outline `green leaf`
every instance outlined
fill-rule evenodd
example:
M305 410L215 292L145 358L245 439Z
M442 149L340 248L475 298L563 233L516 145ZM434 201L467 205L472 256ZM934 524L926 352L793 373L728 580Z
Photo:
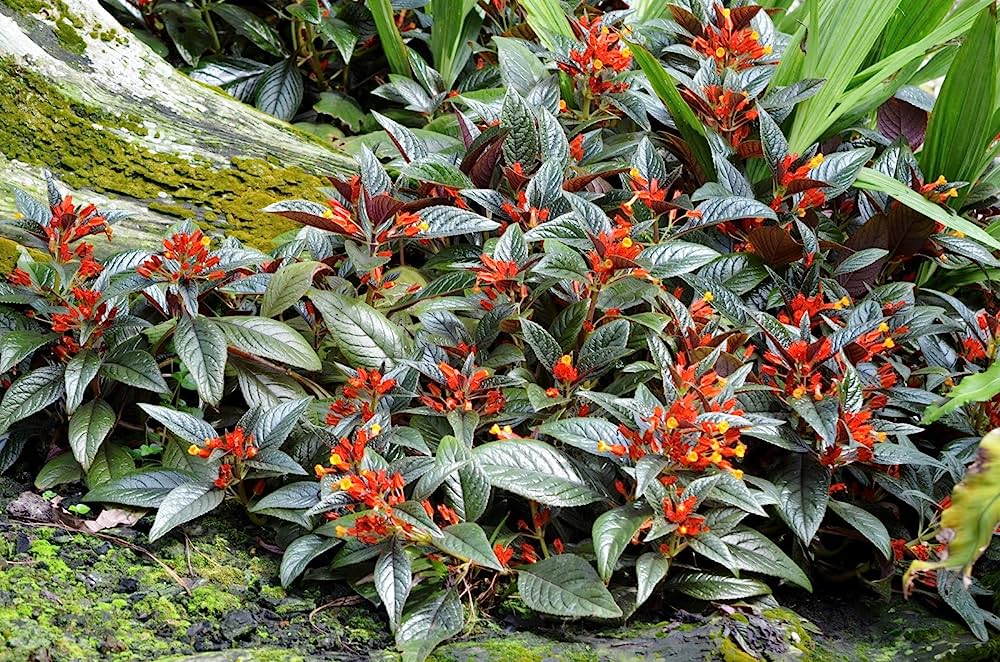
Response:
M523 318L520 322L524 339L534 352L538 360L548 372L552 372L554 366L562 355L562 349L559 344L543 326Z
M212 482L196 483L192 482L179 485L170 491L166 496L160 506L153 525L149 533L149 541L154 541L161 537L177 526L196 518L209 512L221 504L225 496L225 491L216 488Z
M261 110L283 120L290 120L296 113L302 101L304 89L302 76L295 64L295 60L292 58L275 64L263 72L258 80L254 95L254 105Z
M413 580L412 575L412 561L403 546L400 536L394 536L376 562L374 573L375 587L388 615L391 629L394 633L399 626L403 616L405 604L410 592Z
M264 408L257 417L252 431L257 445L262 449L279 447L283 444L307 410L312 400L311 396L288 401L275 406Z
M710 148L705 138L703 125L677 89L677 83L660 62L642 46L630 43L629 46L637 63L645 74L655 94L662 101L701 169L705 181L712 181L715 177L715 171Z
M406 613L396 632L396 645L403 653L404 662L422 662L433 650L441 642L460 633L466 623L462 604L455 590L449 589L435 594Z
M310 292L309 297L323 316L332 338L343 355L352 365L373 368L392 367L395 359L402 357L406 353L403 336L399 327L389 320L380 312L360 301L353 301L335 293L315 290Z
M669 559L659 552L648 552L641 555L637 560L636 565L637 586L636 607L640 606L646 602L652 594L656 587L667 575L670 563Z
M111 442L107 442L99 446L86 476L86 481L89 488L93 489L134 472L136 468L134 459L127 449Z
M551 421L539 427L538 432L552 437L566 444L586 451L593 454L611 458L616 457L608 451L598 451L598 444L603 441L607 445L628 445L628 441L621 432L616 424L603 418L593 417L582 418L578 417Z
M875 170L863 168L854 184L855 188L883 192L914 210L940 223L948 228L962 233L996 250L1000 250L1000 242L973 222L961 217L949 210L931 202L901 182Z
M217 437L214 428L205 421L192 415L162 406L143 403L139 403L139 407L149 416L162 424L172 433L189 444L203 445L206 439Z
M241 35L245 37L261 49L271 54L279 57L284 55L285 51L279 35L271 26L258 16L240 7L230 4L221 3L210 5L211 11L230 25Z
M99 355L89 349L84 349L70 359L67 363L64 376L66 395L66 412L71 415L80 405L91 382L98 373L102 363Z
M431 238L440 238L495 230L499 227L499 223L467 210L440 205L423 208L418 214L428 227L426 230L421 230L417 237L422 239Z
M738 600L760 595L767 595L771 592L769 587L764 583L758 580L749 578L738 578L706 572L690 572L679 575L668 581L668 587L700 600L708 601L727 600Z
M414 161L402 168L400 173L408 177L423 182L428 182L459 189L470 188L474 186L470 178L455 166L435 161Z
M992 122L997 106L998 79L997 34L997 7L992 5L982 10L958 51L941 86L927 128L924 146L919 155L921 167L929 182L941 174L949 181L976 182L992 159L989 148L995 136ZM962 206L972 187L965 187L952 204L956 209Z
M354 132L360 131L362 124L366 117L365 113L353 98L340 92L322 92L319 100L312 108L317 112L329 116L340 122Z
M479 525L471 522L465 522L446 527L443 531L443 537L434 541L437 547L454 557L466 561L471 561L477 565L502 572L503 567L498 560L484 531Z
M272 275L265 290L260 311L261 317L273 317L281 313L299 301L311 287L313 278L320 271L328 268L321 263L312 261L304 261L284 265Z
M115 411L104 400L93 400L82 405L70 419L68 427L68 434L69 444L76 459L85 470L89 469L101 445L114 427L116 419Z
M320 33L332 42L333 42L345 63L349 63L351 61L358 38L350 26L342 20L335 18L331 16L324 19L320 24L319 29Z
M695 271L710 262L719 257L720 253L704 245L675 240L664 242L644 249L635 260L639 263L646 266L653 276L664 279L671 278Z
M292 541L287 547L282 555L279 576L282 587L287 587L302 573L311 562L327 551L338 545L341 541L336 538L327 538L313 534L307 534Z
M110 353L105 357L100 369L101 374L108 378L130 386L158 393L168 393L170 390L153 356L147 352L139 350Z
M964 377L957 385L949 391L947 400L941 404L931 405L925 410L921 424L925 426L934 422L967 404L989 401L1000 392L1000 361L995 361L985 371Z
M165 469L157 469L119 477L90 490L84 495L83 500L93 502L122 504L142 508L157 508L168 493L176 487L194 480L193 476L187 472Z
M810 581L800 567L770 540L755 530L747 529L738 529L720 536L721 540L728 546L732 561L730 568L749 571L785 579L807 590L813 590Z
M248 509L253 512L275 508L286 509L307 509L317 504L320 499L321 489L321 484L312 480L306 480L285 485L262 497Z
M393 73L410 77L410 66L406 47L396 24L391 0L366 0L366 5L372 14L383 52Z
M768 206L754 199L734 196L720 198L713 198L700 203L696 208L701 216L685 225L682 231L709 226L732 220L754 218L763 218L777 221L776 213Z
M39 348L58 338L58 334L40 332L31 330L15 330L4 333L0 345L0 373L5 373L31 355Z
M296 331L284 322L263 317L240 317L233 316L214 319L215 323L224 336L227 343L234 348L255 356L283 363L309 371L319 371L322 366L321 361L307 341Z
M476 38L482 19L476 10L477 0L430 0L428 7L434 27L430 32L429 43L435 66L443 78L446 88L451 88L471 54L471 49L466 42L469 37Z
M825 514L829 499L830 471L821 465L810 454L798 453L789 457L773 481L778 491L778 512L781 517L803 543L808 547L819 528Z
M880 248L867 248L854 253L840 263L836 268L833 275L836 276L853 273L871 265L888 255L890 251Z
M492 485L546 505L555 506L578 506L594 502L600 498L565 455L545 443L532 440L510 440L484 444L472 450L475 463L487 476Z
M211 404L218 404L222 397L224 386L224 375L227 356L226 339L218 325L206 318L199 316L194 318L184 315L178 320L174 335L174 343L178 357L190 373L195 382L200 398Z
M862 508L846 502L835 500L830 500L828 506L835 513L872 543L885 559L892 559L893 555L889 533L883 523L876 517Z
M75 482L81 479L83 475L82 470L72 453L62 453L45 464L38 473L35 478L34 484L37 489L42 490L49 489L57 485Z
M942 511L940 522L942 540L947 540L947 554L942 554L939 561L914 561L904 575L904 593L909 593L914 573L932 570L960 569L965 582L971 581L972 567L989 545L1000 522L1000 430L994 430L984 437L977 450L975 462L970 466L961 482L953 488L950 505Z
M60 364L36 369L18 378L6 391L0 401L0 435L10 429L13 424L46 408L60 398L64 391L63 375L65 368Z
M595 520L592 529L592 534L594 549L596 556L598 572L601 578L605 583L609 582L619 558L635 535L650 516L647 511L629 505L613 509L604 513Z
M518 590L521 598L528 607L536 611L559 616L573 617L617 618L622 616L621 610L590 564L580 557L572 554L559 554L534 564L518 567Z
M501 129L508 132L502 147L505 160L508 165L519 163L526 165L533 164L537 159L541 149L541 141L540 134L532 108L520 94L512 88L508 88L501 110Z
M551 50L556 50L560 43L556 38L561 37L574 42L576 37L570 25L562 6L558 0L520 0L519 4L526 10L528 24L546 47Z

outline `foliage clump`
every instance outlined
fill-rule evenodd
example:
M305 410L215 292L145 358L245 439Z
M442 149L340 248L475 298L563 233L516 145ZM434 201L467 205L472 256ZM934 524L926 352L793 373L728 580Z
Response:
M20 194L16 229L49 259L22 254L2 291L0 432L11 449L47 440L38 488L83 480L89 502L157 510L149 535L153 541L229 501L255 523L272 525L284 549L280 580L287 586L320 561L323 577L345 580L363 596L380 598L401 651L419 660L463 629L472 609L489 610L516 597L530 610L559 617L626 618L649 600L766 601L777 581L805 589L844 574L885 583L916 558L922 592L939 594L984 639L998 618L979 606L969 570L998 524L989 516L974 533L953 531L972 488L994 473L992 456L965 472L982 435L1000 424L995 371L998 325L995 304L997 188L990 181L994 142L970 141L962 159L979 163L975 181L958 180L939 142L952 136L948 114L901 127L862 102L869 81L896 80L898 58L878 59L867 77L830 72L757 5L700 2L636 12L528 13L545 47L512 37L495 38L495 87L448 94L468 60L430 40L433 67L413 49L402 51L407 78L381 32L393 73L377 93L430 120L423 130L372 111L384 134L358 147L358 173L262 210L291 224L271 251L242 234L216 240L187 218L171 228L161 246L97 260L89 237L111 233L120 214L77 204L50 181L47 205ZM948 76L967 76L968 50L995 43L996 18L987 8L962 6L937 31L969 31ZM893 13L873 5L866 16L888 30ZM844 52L843 61L862 67L865 53ZM966 567L964 583L949 567Z

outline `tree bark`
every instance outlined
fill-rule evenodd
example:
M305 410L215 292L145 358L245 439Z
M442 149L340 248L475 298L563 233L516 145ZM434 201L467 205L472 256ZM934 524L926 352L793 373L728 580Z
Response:
M321 176L349 173L353 166L349 158L287 124L243 104L216 89L191 80L157 56L93 0L0 0L0 219L13 211L12 185L41 194L44 189L43 169L50 168L77 200L133 211L135 216L118 228L115 249L152 243L164 227L182 218L193 218L204 226L220 228L259 246L290 226L259 213L260 207L284 197L303 197L323 183Z

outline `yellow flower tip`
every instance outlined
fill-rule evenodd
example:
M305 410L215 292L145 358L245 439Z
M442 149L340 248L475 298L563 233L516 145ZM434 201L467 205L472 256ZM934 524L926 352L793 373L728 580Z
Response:
M960 239L965 237L965 233L957 230L951 233L953 237L960 238Z
M377 435L379 435L382 430L382 426L380 424L376 423L371 426L371 430L372 434Z
M793 391L792 396L797 399L801 398L805 395L806 389L802 386L797 386Z
M424 221L418 225L419 230L425 232L429 230L430 226L428 222Z
M623 247L628 248L632 247L634 243L632 239L630 237L626 237L622 240L621 244Z
M325 209L322 215L325 218L330 219L334 217L333 211L329 209Z
M940 175L935 181L933 184L935 186L941 186L947 184L947 179L942 175Z
M946 196L950 198L954 198L958 196L958 194L957 189L953 187L947 191Z
M559 360L560 363L566 366L572 366L573 362L572 356L567 354L562 356Z
M509 435L513 434L511 425L506 425L502 428L502 431L505 435Z
M629 173L631 178L634 179L638 179L642 176L638 168L634 167L630 169Z
M314 467L314 472L317 478L321 478L327 473L327 469L323 466L317 463Z
M331 465L338 465L343 463L343 460L339 453L332 453L329 458Z
M714 294L710 291L706 291L708 292L705 292L702 298L706 303L710 303L715 300Z
M744 476L744 472L739 469L735 469L731 471L731 475L738 480L742 480Z
M700 455L696 451L692 450L687 454L686 459L689 463L693 463L698 461Z
M15 212L13 217L17 220L21 220L25 218L24 214L20 212Z
M713 452L709 459L713 464L717 464L722 461L723 457L718 451Z
M346 537L348 529L342 525L338 525L335 529L336 537Z
M878 432L876 436L878 441L881 442L885 442L887 439L887 433L883 432Z
M598 452L606 452L610 450L610 446L603 440L598 440L597 447Z
M210 237L204 236L201 240L200 244L204 247L208 247L210 245L211 241Z
M738 458L742 459L744 457L746 449L746 444L740 443L735 446L734 451L734 455Z
M764 55L771 55L773 52L773 47L769 45L768 45L763 48Z
M592 62L592 66L595 71L600 71L603 69L604 65L602 61L602 60L595 58Z
M193 444L189 446L188 451L189 455L190 455L194 456L199 455L201 450L199 446Z
M717 430L721 433L726 433L731 427L728 421L722 420L717 426Z
M620 49L620 52L622 56L627 58L631 56L631 52L629 46L625 46Z
M499 425L497 424L493 424L491 428L489 430L490 433L494 435L498 435L501 433L501 429Z
M679 422L675 417L671 416L666 420L666 426L669 430L673 430L679 427Z
M559 108L560 112L566 112L568 108L568 106L565 100L560 99L559 104Z
M350 477L345 477L340 480L338 484L339 490L345 491L350 489L353 483Z
M824 155L820 153L813 157L808 163L810 169L814 169L820 165L825 161Z
M725 388L728 382L726 378L724 378L720 377L717 382L719 388Z
M753 41L757 41L760 39L760 35L758 31L754 30L753 32L752 30L750 37Z
M883 344L883 346L887 349L891 349L895 347L895 343L893 339L890 337L891 338L886 338L886 339Z
M878 327L877 330L882 333L887 333L890 329L890 328L886 322L882 322Z
M682 535L686 535L688 530L686 526L681 526L678 528L678 532Z
M731 14L731 9L729 8L723 8L722 11L724 18L730 18Z
M726 55L726 50L722 47L718 47L715 53L715 54L717 58L721 59L725 57Z

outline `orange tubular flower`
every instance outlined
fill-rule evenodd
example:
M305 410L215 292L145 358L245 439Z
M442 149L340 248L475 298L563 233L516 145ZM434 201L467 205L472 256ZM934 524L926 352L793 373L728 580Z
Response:
M565 383L571 384L575 382L579 379L579 375L578 371L573 364L573 359L571 355L563 355L552 368L553 374L556 380Z
M753 123L758 117L758 112L753 101L746 92L737 92L725 88L720 85L710 85L703 88L701 96L690 90L683 89L682 94L689 104L696 110L703 121L727 139L733 148L737 148L749 137Z
M143 277L175 283L194 280L219 280L225 277L225 271L216 269L220 261L218 256L209 256L208 247L211 240L199 230L188 233L174 233L170 238L163 241L163 250L159 254L151 256L136 269L137 273Z
M205 440L203 447L209 451L220 450L226 455L231 455L238 459L251 459L257 455L258 451L252 434L247 434L243 427L236 427L231 431L219 436Z
M772 46L760 44L761 35L749 26L737 29L732 20L730 9L724 8L720 5L715 5L716 25L706 25L702 36L695 38L691 44L692 48L715 60L720 72L728 67L740 71L759 64L761 60L773 54Z
M614 80L618 74L628 70L631 66L633 58L628 46L621 42L618 34L613 32L606 26L601 25L601 21L597 16L592 19L581 17L578 22L580 27L584 32L583 43L570 51L570 62L559 62L559 68L570 75L587 77L587 86L594 96L610 93L622 92L628 89L628 83Z
M474 269L476 276L476 288L484 284L495 294L519 292L524 297L527 293L527 288L517 282L517 277L520 271L520 267L515 261L497 260L483 253L480 258L483 266Z
M501 411L506 404L506 399L499 389L485 389L481 387L489 375L488 370L472 368L470 376L443 362L437 366L441 374L443 381L427 384L427 393L420 396L420 402L439 413L456 410L475 411L491 416ZM442 389L438 384L443 384L446 388Z
M109 308L107 302L98 304L100 293L96 291L76 287L71 290L73 299L65 301L67 310L65 313L52 313L51 318L51 330L58 333L64 333L78 330L89 324L95 326L90 334L91 338L99 338L107 327L114 321L117 313L117 308Z

